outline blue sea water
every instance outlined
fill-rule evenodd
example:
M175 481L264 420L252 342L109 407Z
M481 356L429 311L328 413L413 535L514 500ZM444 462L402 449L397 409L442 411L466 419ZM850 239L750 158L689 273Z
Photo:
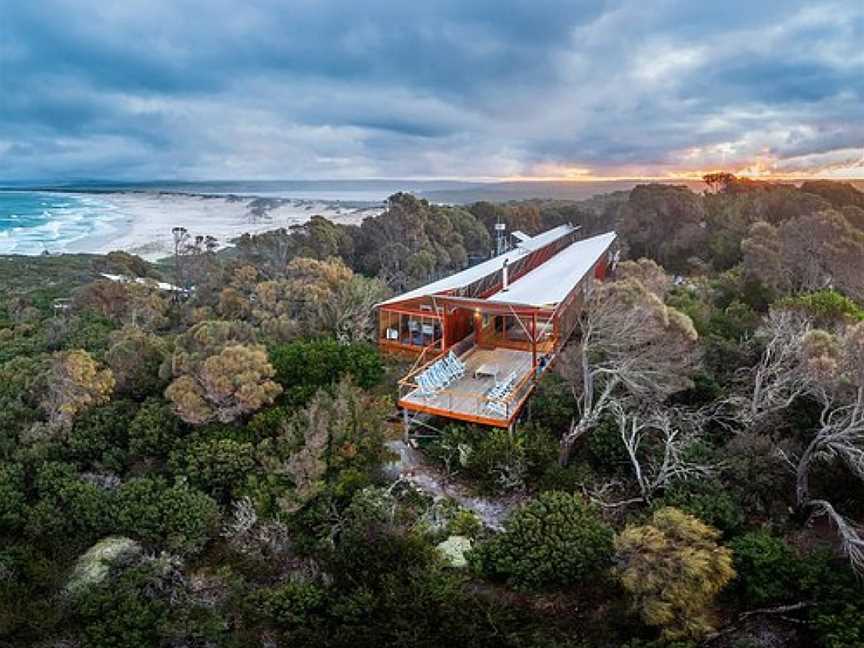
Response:
M43 252L62 252L74 249L75 242L88 237L98 236L110 231L111 223L119 217L115 207L107 201L96 196L27 191L1 191L0 196L0 254L39 254Z

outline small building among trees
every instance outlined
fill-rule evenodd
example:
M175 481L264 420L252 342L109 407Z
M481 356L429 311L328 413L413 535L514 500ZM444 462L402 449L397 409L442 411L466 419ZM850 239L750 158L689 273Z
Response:
M604 279L614 257L615 231L581 240L578 227L562 225L532 237L520 235L514 248L460 272L415 289L378 304L379 346L385 351L413 355L417 359L408 374L400 381L398 405L404 410L407 424L411 415L421 413L499 427L511 427L540 377L572 334L593 281Z

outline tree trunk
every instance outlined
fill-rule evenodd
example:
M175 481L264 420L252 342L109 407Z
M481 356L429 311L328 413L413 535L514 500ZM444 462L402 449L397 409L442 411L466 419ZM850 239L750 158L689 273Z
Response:
M572 449L572 442L568 442L566 437L563 437L560 444L559 455L559 466L566 467L569 462Z
M560 442L559 459L559 463L562 467L566 466L569 462L573 447L576 441L588 431L593 426L594 422L593 417L583 417L577 424L573 424L568 432L563 435Z
M809 492L809 472L812 459L816 446L816 440L814 439L805 451L799 460L796 470L796 502L799 509L803 508L810 499Z

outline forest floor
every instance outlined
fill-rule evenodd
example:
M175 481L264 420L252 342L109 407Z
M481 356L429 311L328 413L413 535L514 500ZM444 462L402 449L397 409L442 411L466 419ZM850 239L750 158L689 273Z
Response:
M387 441L386 446L398 457L387 468L387 472L395 478L410 483L423 492L437 499L450 498L464 508L475 513L486 527L496 532L504 529L504 521L512 510L527 499L527 495L513 495L494 497L483 497L476 494L466 485L448 475L439 467L429 463L418 449L400 439Z

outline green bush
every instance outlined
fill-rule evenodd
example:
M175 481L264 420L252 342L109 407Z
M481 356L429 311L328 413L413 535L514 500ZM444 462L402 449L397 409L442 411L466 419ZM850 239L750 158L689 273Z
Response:
M700 482L680 483L666 490L661 498L654 503L653 510L658 510L667 507L675 507L698 518L728 535L733 534L740 529L744 521L744 514L740 504L719 481L710 480Z
M36 473L34 483L37 500L29 509L26 530L28 536L35 540L53 545L57 543L65 549L87 546L104 534L112 532L115 526L116 503L114 491L82 479L72 464L57 462L46 462Z
M347 375L352 376L356 384L365 389L375 386L383 379L384 371L379 354L374 346L362 343L341 344L332 339L298 341L273 347L270 351L270 361L276 372L276 381L285 388L280 401L293 406L304 405L321 387L329 387Z
M608 470L613 470L628 463L629 459L616 422L611 419L607 418L602 420L587 436L587 444L593 463Z
M548 466L557 462L558 452L558 443L546 429L535 424L521 425L512 431L502 428L480 428L455 424L446 426L439 436L426 450L430 457L443 464L450 472L463 474L477 481L480 491L489 494L499 494L521 489L540 480Z
M0 466L0 532L14 532L18 530L25 520L25 510L26 500L24 490L24 470L20 464L3 462Z
M613 531L580 496L559 492L545 492L512 514L505 523L505 531L468 553L468 559L474 570L487 577L504 580L512 586L529 589L571 585L602 570L610 564L613 551Z
M173 565L162 559L115 571L107 580L79 597L74 603L75 619L81 627L81 645L108 648L139 648L145 646L200 645L224 645L226 625L218 610L195 601L184 588L181 576Z
M864 320L864 309L851 299L834 290L828 289L780 299L773 305L777 307L797 310L810 316L819 328L828 328L839 322Z
M326 592L320 587L314 583L294 582L290 581L277 587L258 591L252 598L252 603L257 613L272 621L282 625L300 625L308 622L310 614L321 609L325 599Z
M737 575L734 586L740 596L752 606L764 606L770 603L786 601L795 596L797 582L800 576L799 560L788 545L781 539L763 530L759 530L745 534L734 539L729 545L733 552L734 567Z
M550 431L556 436L560 436L568 427L571 421L578 416L576 404L571 388L561 376L553 371L546 371L537 386L530 402L531 422Z
M730 340L737 341L743 339L752 333L759 325L761 319L759 314L749 305L736 299L723 310L717 310L712 313L706 325L705 330L705 335L713 335Z
M825 648L844 648L864 645L864 582L850 569L847 561L836 557L826 551L809 555L802 564L802 576L800 580L802 590L802 598L816 602L808 614L808 619L819 645Z
M255 448L249 443L243 443L230 439L205 439L188 443L182 448L172 452L169 462L169 467L176 475L186 477L191 483L219 500L229 500L233 490L246 479L255 468Z
M167 456L175 445L181 433L181 421L173 413L170 405L164 401L156 399L148 399L141 406L130 423L128 429L129 451L134 456L160 458Z
M85 464L89 464L118 473L123 473L127 461L128 431L136 413L135 403L120 400L83 412L76 420L67 440L71 456Z
M131 479L123 484L118 493L117 523L121 532L151 545L163 546L172 551L183 553L194 553L200 551L215 531L219 516L218 506L213 499L181 482L169 487L162 478L142 478Z

